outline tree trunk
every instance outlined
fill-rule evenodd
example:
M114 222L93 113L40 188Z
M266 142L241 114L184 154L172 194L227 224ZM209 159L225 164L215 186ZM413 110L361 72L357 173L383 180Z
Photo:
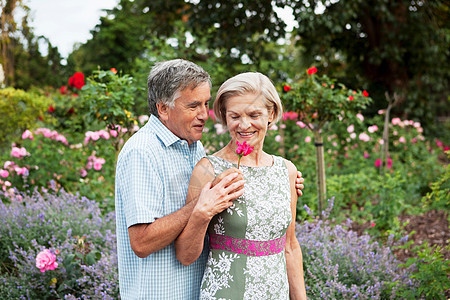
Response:
M324 155L323 138L318 130L314 130L314 140L316 148L316 168L317 180L318 202L318 211L322 219L321 211L325 210L324 205L326 195L326 185L325 170Z

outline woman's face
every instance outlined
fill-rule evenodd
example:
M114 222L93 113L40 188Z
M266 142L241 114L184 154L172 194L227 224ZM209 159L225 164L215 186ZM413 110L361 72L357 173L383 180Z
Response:
M273 113L269 112L262 95L254 94L251 93L240 96L235 96L228 99L226 103L226 123L234 144L236 140L242 143L246 141L248 145L255 147L255 148L262 147L269 123L273 121Z

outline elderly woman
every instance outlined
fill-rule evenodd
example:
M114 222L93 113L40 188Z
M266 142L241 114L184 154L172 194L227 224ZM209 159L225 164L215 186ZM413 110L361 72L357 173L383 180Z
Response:
M245 143L255 149L241 159L239 168L245 179L244 194L239 198L229 201L198 201L186 227L175 242L177 258L183 265L189 265L199 257L203 247L205 235L209 236L209 256L201 287L201 299L306 299L303 271L302 252L295 235L295 222L297 198L295 183L297 172L295 165L281 157L270 155L263 151L264 140L269 127L280 119L282 114L282 105L275 88L269 78L259 73L248 72L240 74L227 80L219 89L214 105L214 112L218 120L229 129L231 140L225 147L216 153L200 160L194 169L190 180L187 201L196 201L218 174L237 165L239 156L236 154L237 144Z

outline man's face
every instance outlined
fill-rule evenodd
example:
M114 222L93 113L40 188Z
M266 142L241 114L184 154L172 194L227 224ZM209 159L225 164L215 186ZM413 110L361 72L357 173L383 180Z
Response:
M207 119L209 110L208 105L211 97L209 84L205 82L200 84L194 89L187 88L180 92L178 97L175 101L175 106L170 108L162 104L158 104L158 110L162 123L173 133L181 139L186 140L190 144L201 139L204 126Z

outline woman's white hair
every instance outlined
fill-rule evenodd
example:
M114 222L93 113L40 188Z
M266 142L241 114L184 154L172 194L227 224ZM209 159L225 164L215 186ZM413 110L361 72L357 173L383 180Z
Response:
M213 107L216 119L221 123L226 126L226 103L229 98L236 96L241 96L247 94L257 94L262 96L265 102L266 107L271 114L273 111L273 120L270 126L281 119L283 111L282 103L275 87L272 82L267 76L257 72L246 72L237 75L227 80L222 84L217 93Z

